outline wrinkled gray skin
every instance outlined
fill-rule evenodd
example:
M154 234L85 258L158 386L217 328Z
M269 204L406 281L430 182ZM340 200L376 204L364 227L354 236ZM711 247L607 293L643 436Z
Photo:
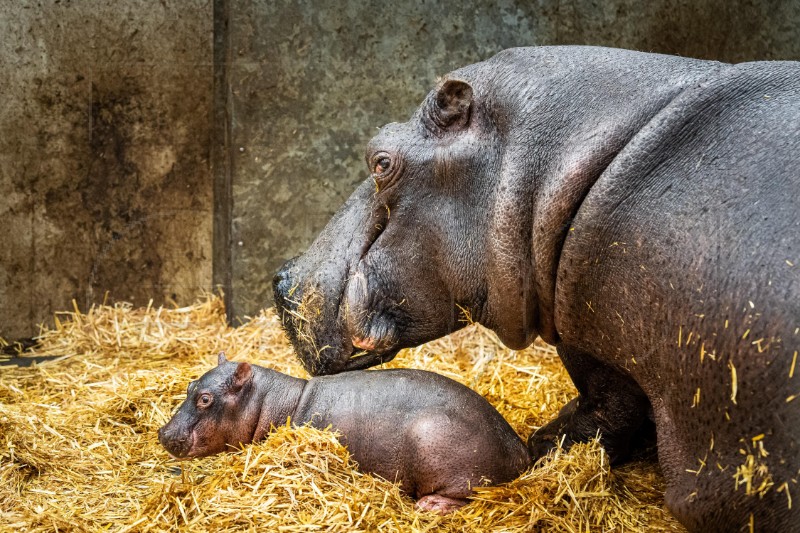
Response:
M482 396L453 380L427 371L402 369L350 373L346 375L316 377L309 380L294 378L278 372L246 363L228 362L221 353L217 366L189 385L186 399L172 419L159 432L159 440L171 455L178 459L208 456L265 438L271 429L286 424L288 417L295 426L309 424L320 429L331 428L340 433L339 441L347 447L360 469L400 483L403 490L418 499L417 507L435 512L447 513L467 503L472 487L510 481L531 465L526 445L503 418Z
M676 517L692 531L735 531L751 527L766 531L800 531L800 396L800 366L793 371L800 338L800 63L761 62L736 65L594 47L517 48L446 75L407 123L386 125L367 147L368 179L357 189L304 255L290 262L275 276L275 296L297 353L310 373L326 374L370 366L392 358L399 349L433 339L460 327L460 306L514 349L528 346L537 335L555 345L580 394L556 419L531 436L528 443L534 457L544 454L562 434L567 445L593 437L598 430L613 462L625 460L649 424L656 423L659 459L667 482L666 504Z

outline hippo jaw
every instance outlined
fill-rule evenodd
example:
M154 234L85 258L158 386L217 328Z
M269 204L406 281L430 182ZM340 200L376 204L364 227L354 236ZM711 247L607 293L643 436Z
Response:
M342 371L359 370L391 361L401 348L399 342L402 329L397 314L372 310L363 304L365 275L358 272L347 278L339 295L326 301L321 298L319 289L311 288L300 301L282 301L276 296L283 325L305 369L312 375L334 374ZM324 316L336 317L326 324ZM334 308L326 313L324 308Z

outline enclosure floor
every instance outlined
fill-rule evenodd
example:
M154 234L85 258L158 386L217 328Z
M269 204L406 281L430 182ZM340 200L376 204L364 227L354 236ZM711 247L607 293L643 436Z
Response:
M218 352L225 350L229 359L255 363L297 376L307 377L293 355L272 309L235 328L226 326L221 299L209 296L191 307L176 309L98 306L87 313L59 313L55 329L43 332L35 354L60 357L28 368L0 366L0 531L160 531L180 529L191 531L486 531L683 531L663 506L664 482L653 456L611 470L601 446L591 443L556 452L508 485L479 489L473 502L448 517L415 511L414 502L389 481L360 473L332 432L281 427L265 441L239 451L201 460L174 463L158 443L156 433L184 397L187 385L214 365ZM523 438L553 417L575 392L553 349L540 343L523 351L506 350L491 333L473 324L453 335L401 353L389 366L433 370L466 384L488 398Z

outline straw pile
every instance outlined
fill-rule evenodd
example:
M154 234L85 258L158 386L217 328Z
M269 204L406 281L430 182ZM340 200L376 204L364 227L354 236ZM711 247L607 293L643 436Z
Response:
M230 359L245 360L304 377L271 309L235 329L226 326L221 299L209 297L189 308L175 309L98 306L84 314L76 312L59 315L55 329L44 332L35 354L64 356L31 368L0 367L0 531L160 531L178 529L193 531L573 531L681 531L663 507L663 481L653 458L610 470L602 449L595 442L556 453L507 486L481 489L472 503L446 518L415 511L412 501L389 482L357 471L347 452L330 432L282 427L267 440L237 452L195 461L173 463L157 441L156 432L183 398L187 384L215 365L216 353L224 349ZM575 392L552 349L539 345L519 353L503 348L492 334L474 325L449 337L403 353L390 365L434 370L470 385L488 398L523 437L550 419Z

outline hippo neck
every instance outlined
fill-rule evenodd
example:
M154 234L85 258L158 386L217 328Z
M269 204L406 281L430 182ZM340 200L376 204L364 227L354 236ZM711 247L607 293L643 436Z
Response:
M514 292L490 292L489 307L501 327L492 327L506 344L515 348L526 346L539 335L549 344L558 344L559 336L556 326L556 285L559 272L569 272L569 265L559 269L563 245L573 226L573 222L583 202L606 169L635 136L687 87L720 67L719 63L611 50L587 48L585 61L577 68L570 64L553 74L558 91L542 91L533 72L530 86L503 85L501 91L515 90L514 94L504 94L519 111L510 130L519 130L530 124L543 124L548 131L521 141L507 149L498 187L498 218L493 225L503 231L517 224L522 225L516 235L530 236L517 244L498 239L497 279L520 279L523 286L513 288Z
M532 293L536 298L536 320L534 325L542 339L551 344L557 344L559 337L555 322L555 298L557 274L564 242L570 231L574 231L573 220L592 187L604 171L635 133L636 124L627 124L619 129L598 134L598 142L587 148L575 146L575 141L566 141L562 149L563 156L554 163L541 182L537 184L534 196L531 225L532 229L531 256L533 279Z
M252 441L257 441L263 439L272 427L283 425L294 415L308 380L295 378L273 370L253 365L255 376L254 375L256 390L260 391L257 400L260 406L260 416L253 435Z

